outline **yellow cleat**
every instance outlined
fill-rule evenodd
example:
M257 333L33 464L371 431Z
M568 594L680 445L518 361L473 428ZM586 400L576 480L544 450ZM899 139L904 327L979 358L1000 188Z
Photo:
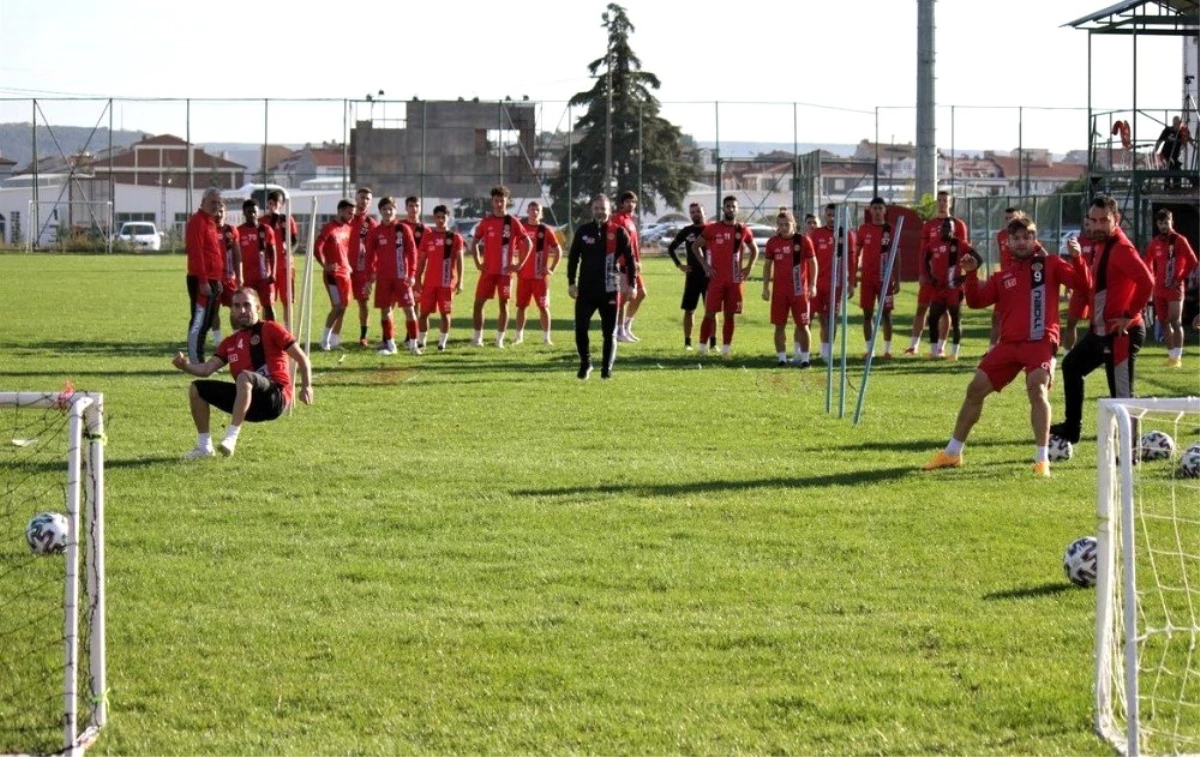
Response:
M1044 461L1042 462L1034 462L1033 469L1034 475L1038 477L1051 477L1049 462Z
M932 460L922 466L922 470L933 470L941 468L960 467L963 462L963 458L961 454L957 455L949 455L944 450L940 450Z
M1182 359L1177 357L1169 357L1165 365L1170 368L1182 368Z

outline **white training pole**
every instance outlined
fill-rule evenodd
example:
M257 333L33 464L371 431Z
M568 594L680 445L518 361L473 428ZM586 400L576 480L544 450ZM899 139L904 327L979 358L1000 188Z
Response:
M284 202L285 212L284 245L284 260L283 285L287 291L287 296L283 297L284 319L284 324L289 333L293 333L292 302L295 298L295 289L294 285L292 251L293 242L291 230L292 223L291 202L290 197L285 196Z
M315 196L312 200L311 215L312 221L309 228L307 240L301 313L302 321L299 326L303 333L304 349L306 354L310 353L312 326L312 282L315 257L315 245L317 230L317 217L318 201Z

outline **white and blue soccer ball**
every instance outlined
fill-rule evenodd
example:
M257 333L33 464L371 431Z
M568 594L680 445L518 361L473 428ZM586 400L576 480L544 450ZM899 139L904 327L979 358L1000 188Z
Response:
M1055 435L1051 435L1048 442L1048 457L1051 462L1057 462L1069 460L1073 457L1073 446L1071 442Z
M1069 581L1076 586L1087 588L1095 585L1097 574L1097 553L1098 547L1096 539L1090 536L1085 536L1075 540L1067 547L1063 560L1064 573Z
M1175 442L1167 433L1157 430L1153 430L1142 435L1140 442L1141 461L1152 461L1169 459L1175 451Z
M1189 478L1200 478L1200 443L1196 443L1187 448L1181 457L1179 465L1179 472L1181 476Z
M47 555L60 554L66 551L69 533L68 521L63 514L51 512L44 512L36 515L29 521L26 530L26 539L31 552L36 555Z

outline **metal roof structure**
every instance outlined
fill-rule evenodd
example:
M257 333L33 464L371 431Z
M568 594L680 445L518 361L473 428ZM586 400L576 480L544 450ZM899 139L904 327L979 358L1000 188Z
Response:
M1190 36L1200 32L1200 0L1123 0L1123 1L1063 25L1087 31L1091 34Z

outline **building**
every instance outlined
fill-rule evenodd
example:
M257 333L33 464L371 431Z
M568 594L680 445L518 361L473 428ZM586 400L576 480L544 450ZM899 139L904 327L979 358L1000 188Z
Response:
M315 183L331 188L341 189L350 183L349 160L348 149L344 144L327 142L316 146L308 144L292 152L268 168L271 183L279 184L286 187L313 187Z

